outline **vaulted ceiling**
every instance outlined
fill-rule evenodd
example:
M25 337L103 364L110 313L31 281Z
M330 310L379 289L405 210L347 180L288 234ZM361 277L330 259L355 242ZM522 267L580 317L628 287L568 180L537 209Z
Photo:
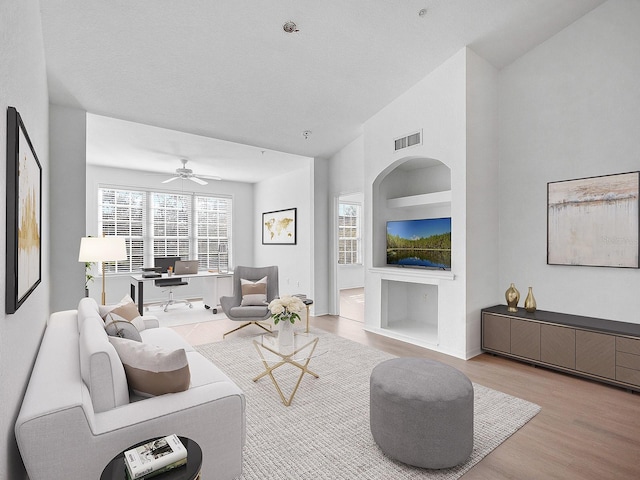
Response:
M327 158L359 135L364 122L466 45L500 69L605 1L601 0L327 0L180 0L41 0L42 22L51 103L80 108L95 114L247 145L268 151ZM282 27L288 20L296 23L297 31L288 34ZM175 152L178 156L185 147L176 139ZM168 158L170 170L178 166L175 158ZM306 140L301 132L312 131Z

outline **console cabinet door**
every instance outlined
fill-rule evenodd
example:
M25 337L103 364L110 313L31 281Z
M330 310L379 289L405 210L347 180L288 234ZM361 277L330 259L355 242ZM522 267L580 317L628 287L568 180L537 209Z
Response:
M540 323L517 319L511 319L511 339L511 354L535 360L540 360Z
M576 333L576 370L606 378L615 379L616 375L616 355L615 336L613 335L577 330Z
M503 352L510 353L510 323L511 319L508 317L500 316L487 313L483 313L482 322L482 348L490 350L494 350Z
M576 331L572 328L550 325L541 325L541 361L549 364L571 369L576 369Z

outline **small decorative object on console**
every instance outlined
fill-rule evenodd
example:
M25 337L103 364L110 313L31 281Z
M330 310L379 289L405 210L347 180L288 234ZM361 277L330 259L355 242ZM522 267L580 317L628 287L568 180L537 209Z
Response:
M510 286L505 293L505 297L508 307L508 312L517 312L517 305L520 298L520 294L513 283L511 283Z
M177 436L174 434L166 437L159 438L125 452L125 462L129 478L134 479L149 478L149 477L180 466L186 464L187 454L187 450Z
M532 291L532 287L528 287L528 293L524 303L525 310L530 313L532 313L536 310L537 306L536 301L533 295Z

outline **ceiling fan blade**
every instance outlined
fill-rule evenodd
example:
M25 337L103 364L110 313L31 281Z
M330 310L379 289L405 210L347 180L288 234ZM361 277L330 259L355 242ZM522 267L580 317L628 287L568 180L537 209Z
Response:
M222 177L216 176L202 175L197 176L202 179L213 180L218 181L222 180Z
M168 183L173 181L181 177L175 176L173 177L168 179L161 182L161 183L165 184L163 183Z
M201 185L206 185L209 183L197 177L193 176L192 175L189 179Z

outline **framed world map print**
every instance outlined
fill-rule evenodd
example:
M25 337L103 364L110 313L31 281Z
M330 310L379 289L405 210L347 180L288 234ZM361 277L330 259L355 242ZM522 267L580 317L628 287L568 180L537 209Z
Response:
M297 221L296 216L297 212L297 208L262 213L262 245L296 245Z
M6 293L5 310L8 315L14 313L36 288L41 281L41 233L42 169L21 117L16 108L8 107L7 114L7 192L6 215L7 222L6 235Z

